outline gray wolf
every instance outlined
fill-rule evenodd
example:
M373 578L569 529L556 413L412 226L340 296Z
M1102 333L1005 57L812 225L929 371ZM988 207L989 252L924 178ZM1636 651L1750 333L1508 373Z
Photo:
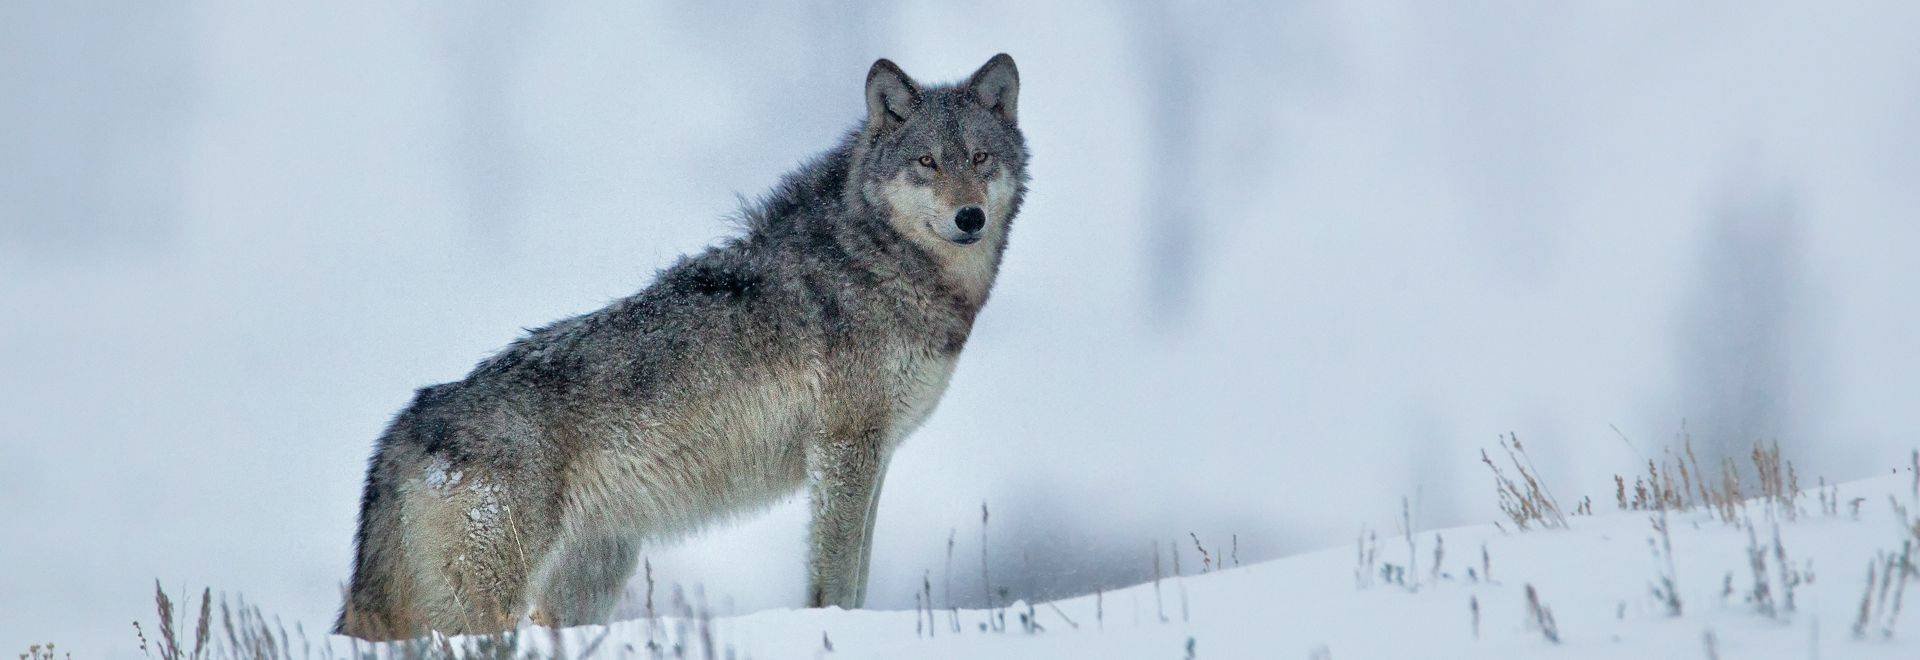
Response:
M646 545L672 541L715 521L755 511L804 488L811 502L806 604L859 608L864 598L876 507L889 458L900 442L934 411L994 281L1026 189L1028 154L1016 117L1019 80L1013 59L1000 53L960 84L922 86L884 58L872 65L865 84L866 118L829 150L786 176L771 193L743 210L743 233L662 270L651 285L600 310L535 329L454 382L422 388L377 441L362 496L352 578L335 631L369 639L501 631L528 621L562 626L605 620Z

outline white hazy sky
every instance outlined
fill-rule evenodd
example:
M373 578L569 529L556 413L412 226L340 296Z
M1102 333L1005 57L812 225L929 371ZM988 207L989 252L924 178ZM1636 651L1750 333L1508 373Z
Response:
M454 379L526 328L591 309L644 286L656 269L730 231L722 218L861 117L860 81L873 57L888 56L925 79L960 78L1000 50L1017 57L1035 182L999 284L940 411L896 458L881 509L871 602L905 608L924 569L940 576L949 530L958 528L958 566L978 569L978 503L992 504L994 575L1030 594L1065 594L1146 574L1151 543L1197 534L1252 559L1347 542L1362 522L1387 528L1402 495L1417 496L1423 525L1484 521L1495 513L1476 450L1517 431L1563 498L1611 501L1611 476L1660 451L1686 424L1704 451L1777 437L1808 480L1880 474L1920 443L1920 314L1912 304L1920 253L1920 8L1910 3L1599 3L1549 7L1527 3L1196 3L1163 11L1089 3L680 8L643 3L471 7L13 2L0 5L0 462L0 652L49 639L90 658L137 654L127 620L150 617L150 584L234 591L315 630L329 624L347 571L358 486L372 439L417 386ZM703 584L724 612L797 604L803 512L794 504L674 547L648 550L664 580Z

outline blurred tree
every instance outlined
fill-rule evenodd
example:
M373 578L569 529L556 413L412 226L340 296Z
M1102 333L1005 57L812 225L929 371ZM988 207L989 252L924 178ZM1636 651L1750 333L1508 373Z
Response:
M1701 244L1699 282L1679 315L1680 400L1702 462L1731 458L1743 463L1757 441L1779 440L1791 458L1791 445L1803 441L1794 421L1806 412L1809 379L1802 294L1803 266L1799 213L1791 190L1783 185L1767 185L1743 180L1728 188L1713 214Z
M1146 269L1147 313L1153 327L1169 332L1182 324L1189 312L1203 208L1193 192L1199 183L1200 158L1198 125L1203 74L1196 66L1192 31L1186 21L1194 14L1159 2L1130 5L1131 32L1138 45L1134 51L1144 58L1141 81L1146 90L1148 150L1144 206L1147 218Z
M496 250L512 245L521 208L523 153L521 121L515 112L517 98L512 88L514 69L530 26L539 19L538 4L504 3L463 6L442 16L445 79L451 98L453 122L451 141L458 186L465 198L465 212L474 238Z

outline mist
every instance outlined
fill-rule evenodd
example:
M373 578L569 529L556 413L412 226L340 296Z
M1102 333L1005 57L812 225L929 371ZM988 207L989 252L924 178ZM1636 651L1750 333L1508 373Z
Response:
M940 409L896 454L880 507L868 606L906 610L924 575L940 585L950 545L956 604L983 603L981 505L989 507L985 566L1014 598L1081 594L1150 577L1155 548L1236 545L1242 562L1349 543L1362 524L1390 528L1408 497L1421 529L1489 520L1498 512L1478 451L1514 432L1564 499L1610 502L1613 479L1689 436L1706 459L1777 439L1808 481L1878 475L1904 459L1920 426L1920 259L1919 7L1908 4L1664 3L1529 5L1178 3L1158 12L1115 2L674 7L649 3L461 7L205 2L172 6L11 2L0 10L0 355L0 645L55 640L78 655L127 658L139 652L124 621L150 617L152 583L238 594L315 632L331 623L348 570L358 491L373 440L418 386L454 380L523 331L640 290L659 268L732 232L727 216L861 119L865 67L884 55L920 79L955 80L1003 50L1018 59L1033 181L998 282ZM800 604L805 508L798 498L681 543L645 551L661 583L699 584L723 614Z

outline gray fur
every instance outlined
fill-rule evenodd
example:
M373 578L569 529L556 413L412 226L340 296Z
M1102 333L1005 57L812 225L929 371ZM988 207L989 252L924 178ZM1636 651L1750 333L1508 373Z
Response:
M1028 155L1014 115L1019 80L1012 60L1002 53L962 84L922 88L886 59L875 63L868 76L868 120L744 212L744 233L663 270L652 285L601 310L536 329L455 382L423 388L377 442L363 494L353 575L337 632L385 640L434 630L450 634L499 631L530 620L563 625L604 620L645 546L664 543L730 516L756 511L804 487L811 500L806 604L858 608L864 596L876 506L890 453L935 407L997 272L1008 230L1024 196ZM980 211L986 226L966 231Z

